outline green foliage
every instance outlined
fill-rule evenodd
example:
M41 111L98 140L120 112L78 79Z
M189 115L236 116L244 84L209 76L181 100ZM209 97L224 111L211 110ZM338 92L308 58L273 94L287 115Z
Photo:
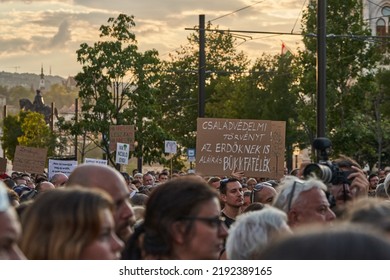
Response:
M169 132L172 140L177 140L180 147L187 148L194 148L196 142L195 138L196 134L196 120L198 116L198 73L199 39L197 33L192 33L188 38L188 45L182 46L173 54L171 54L170 61L166 61L163 66L163 71L160 83L160 90L158 93L158 102L159 108L163 113L162 117L159 121L159 125ZM206 44L205 48L206 58L206 117L225 117L230 115L227 110L221 110L224 102L230 102L230 86L235 81L239 80L249 62L245 54L237 51L234 45L235 41L231 34L227 34L218 32L206 32ZM209 24L206 28L210 29L213 27ZM221 91L224 91L223 96L219 96ZM229 90L225 91L224 88Z
M56 146L56 137L45 123L44 117L41 113L21 111L18 115L12 116L8 116L4 119L3 126L3 136L1 137L2 147L8 159L13 160L16 147L18 145L41 148L48 148L48 156L54 155L54 153Z
M343 1L333 0L327 0L327 16L326 29L327 33L336 35L327 37L327 63L326 118L328 136L332 141L335 154L342 153L351 156L359 157L359 159L368 158L372 150L368 146L372 144L372 136L364 126L367 122L362 122L365 111L364 103L367 91L366 85L372 81L372 76L366 74L374 69L379 58L378 50L374 45L370 45L365 41L351 35L371 35L368 27L363 20L361 0L347 0ZM299 97L297 105L299 109L298 117L306 133L308 142L312 142L316 135L316 108L317 104L316 87L316 47L317 41L315 36L304 36L305 49L299 52L297 63L297 82L294 90ZM315 1L311 1L303 15L303 34L317 34L317 7Z
M154 49L139 53L134 33L130 30L136 25L132 16L121 14L116 18L108 18L108 25L101 25L100 30L101 41L96 42L91 46L85 43L81 44L80 48L77 52L77 59L82 65L82 72L78 73L75 78L79 87L79 98L81 105L80 121L62 122L62 129L66 129L75 135L83 135L96 144L106 155L111 164L115 165L114 155L109 150L109 125L135 124L136 129L136 140L138 144L133 155L142 158L147 163L163 161L163 152L162 148L165 137L165 132L154 125L156 119L161 118L161 114L156 108L155 96L157 91L159 64L158 53Z

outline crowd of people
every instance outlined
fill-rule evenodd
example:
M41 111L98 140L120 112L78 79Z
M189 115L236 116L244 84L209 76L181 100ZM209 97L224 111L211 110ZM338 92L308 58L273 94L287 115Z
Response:
M17 172L1 175L0 190L0 259L67 260L119 259L130 260L156 260L197 259L201 260L308 259L390 259L390 167L368 174L353 160L347 157L340 157L332 162L338 169L338 174L332 174L332 180L326 181L320 177L303 175L304 165L301 169L288 172L281 178L247 178L243 172L233 172L229 177L203 176L195 173L175 172L165 169L158 173L152 172L142 173L135 169L132 173L120 172L110 166L90 164L81 164L68 176L60 172L49 178L43 174L32 174Z

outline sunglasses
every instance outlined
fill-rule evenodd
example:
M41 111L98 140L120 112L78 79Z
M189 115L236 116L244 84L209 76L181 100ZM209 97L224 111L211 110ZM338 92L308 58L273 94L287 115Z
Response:
M288 205L287 209L287 213L291 210L291 206L295 191L296 187L297 184L301 184L301 185L303 184L297 181L294 181L294 184L293 184L291 192L289 194Z
M252 191L251 192L251 196L250 200L252 204L254 202L255 194L255 193L260 191L265 187L272 187L272 184L266 182L262 182L260 183L259 183L254 186Z

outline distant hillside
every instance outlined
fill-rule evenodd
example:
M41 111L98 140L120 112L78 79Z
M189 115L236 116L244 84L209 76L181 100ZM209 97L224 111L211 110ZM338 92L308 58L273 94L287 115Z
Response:
M17 86L22 86L28 88L34 88L34 89L38 88L40 80L40 75L27 73L11 73L2 71L0 74L0 85L5 86L9 88ZM45 84L46 88L50 88L54 84L62 84L66 80L59 76L55 76L45 75Z

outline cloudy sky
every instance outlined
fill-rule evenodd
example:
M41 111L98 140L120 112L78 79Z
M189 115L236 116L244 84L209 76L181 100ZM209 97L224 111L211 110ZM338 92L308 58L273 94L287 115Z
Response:
M204 14L206 21L210 21L221 29L300 33L301 10L306 0L146 0L53 0L49 1L41 0L0 0L0 71L24 73L39 73L42 64L45 76L50 74L66 77L75 75L81 68L77 61L75 52L83 41L90 44L99 40L98 31L100 25L106 24L109 17L115 17L120 13L134 15L136 26L133 31L136 35L140 50L157 49L162 59L167 58L168 53L187 43L187 37L191 32L184 28L192 28L198 24L200 14ZM286 43L289 48L293 50L300 46L301 36L287 36L260 34L245 34L247 40L237 39L238 48L245 51L251 57L259 57L263 52L273 54L280 52L282 42Z

